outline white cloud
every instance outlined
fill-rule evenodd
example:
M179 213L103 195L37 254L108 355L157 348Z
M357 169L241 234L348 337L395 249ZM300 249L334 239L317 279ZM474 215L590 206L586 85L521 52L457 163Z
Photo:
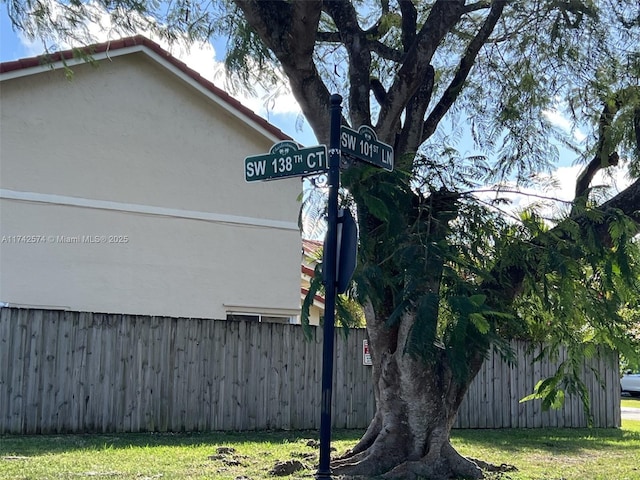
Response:
M517 188L513 185L504 185L506 192L501 192L499 196L511 200L511 205L500 207L506 211L514 215L523 210L535 206L537 211L542 217L547 219L556 218L562 213L566 213L570 207L569 203L575 196L576 181L583 169L584 165L561 166L549 175L540 175L539 179L546 187L536 188ZM599 203L614 196L629 186L633 181L626 175L627 169L624 164L597 172L590 185L595 191L596 198ZM484 194L482 198L489 201L496 195ZM507 193L510 189L521 193Z
M255 96L245 96L243 103L263 115L276 114L300 114L301 108L289 88L288 81L284 80L279 92L276 96L262 88L258 89Z
M212 44L208 42L200 42L196 44L190 45L183 41L170 45L165 41L157 38L152 38L156 35L149 35L149 38L161 45L161 47L168 51L174 56L199 73L208 80L214 82L219 75L219 73L224 67L222 63L215 60L216 53Z
M27 38L22 32L18 32L18 38L21 45L25 51L27 57L35 56L39 55L43 53L43 45L39 40Z
M622 191L631 184L631 179L626 175L627 169L625 165L620 165L616 167L610 167L604 170L597 172L590 185L593 189L603 187L607 189L605 196L609 198ZM557 181L558 187L552 191L555 197L565 200L570 200L574 197L576 181L584 167L583 165L576 165L567 167L560 167L552 174L552 178Z
M247 91L242 85L232 85L230 89L235 91L235 97L248 107L266 117L271 114L277 114L281 115L292 114L297 115L301 113L301 109L290 88L288 78L280 71L275 72L275 86L270 82L265 82L264 75L261 71L260 66L256 63L250 66L251 71L249 83L254 92Z
M554 126L564 131L573 135L574 139L580 142L584 141L586 139L586 135L579 129L574 127L571 121L557 109L551 110L544 110L543 113L544 117Z

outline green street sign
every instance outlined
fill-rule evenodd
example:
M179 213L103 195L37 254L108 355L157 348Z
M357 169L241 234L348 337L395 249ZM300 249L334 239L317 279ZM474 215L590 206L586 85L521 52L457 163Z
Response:
M377 140L377 136L373 129L369 126L363 125L356 131L345 126L341 126L340 131L340 145L342 154L355 158L385 169L389 171L393 171L394 159L393 147Z
M273 145L269 153L245 157L245 178L246 182L268 180L322 173L328 170L328 158L325 144L302 149L293 141L284 141Z

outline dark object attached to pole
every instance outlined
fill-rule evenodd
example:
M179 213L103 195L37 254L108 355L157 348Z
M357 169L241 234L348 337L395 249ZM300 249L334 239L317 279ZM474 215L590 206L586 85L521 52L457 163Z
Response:
M339 209L337 219L336 250L336 268L335 273L336 293L341 294L345 293L350 283L357 264L357 248L358 240L357 225L349 209ZM323 267L327 264L327 240L325 238L323 262ZM327 269L323 268L323 284L325 285L330 281L328 277Z
M340 179L340 134L342 97L337 94L332 94L330 102L330 123L329 164L328 183L329 187L328 210L328 225L323 264L323 268L325 283L325 310L323 330L323 358L320 439L320 449L319 466L316 476L316 480L331 480L330 457L331 427L331 412L333 368L334 334L337 267L338 194Z
M350 283L357 264L357 257L358 235L356 222L349 209L340 209L338 216L337 255L336 289L338 294L345 293Z

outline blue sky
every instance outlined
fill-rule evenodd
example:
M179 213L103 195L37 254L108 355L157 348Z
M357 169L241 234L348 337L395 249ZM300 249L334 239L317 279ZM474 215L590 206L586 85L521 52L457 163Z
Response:
M18 39L16 33L12 31L10 21L7 14L6 8L4 5L0 10L0 61L4 62L25 56L25 51Z

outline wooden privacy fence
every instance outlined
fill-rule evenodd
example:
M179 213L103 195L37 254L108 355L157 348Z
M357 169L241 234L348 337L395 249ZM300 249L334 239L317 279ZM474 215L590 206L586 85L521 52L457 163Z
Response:
M2 308L0 315L0 433L247 430L264 429L312 429L319 425L322 359L321 329L316 330L312 342L305 341L301 327L280 324L32 310ZM373 415L374 404L368 369L361 364L363 331L353 331L348 339L336 341L336 372L334 382L334 425L339 428L363 427Z
M321 382L322 330L314 329L312 341L306 341L300 326L262 323L2 308L0 312L0 433L185 431L287 429L315 429L319 427ZM513 346L520 360L519 368L510 368L496 356L486 361L463 404L455 426L461 428L539 427L544 426L585 426L586 421L580 400L570 397L562 410L541 413L539 401L520 404L518 400L529 393L539 378L554 371L551 364L531 364L524 342ZM346 338L338 330L336 341L333 405L333 425L337 428L365 428L375 409L369 366L362 365L362 343L365 338L365 330L352 330ZM611 353L592 359L592 365L585 368L585 379L591 392L595 427L620 426L619 388L617 356ZM599 370L605 389L596 381L590 367Z
M566 351L561 351L557 361L534 361L540 352L540 348L531 348L531 344L520 341L511 343L517 360L515 366L511 367L496 353L486 360L473 382L459 410L454 428L503 428L588 427L588 419L581 400L577 395L567 396L563 408L543 411L540 399L520 403L520 399L532 393L538 381L556 374L558 366L567 359ZM617 353L601 347L593 358L586 360L582 366L582 379L589 393L593 426L600 428L621 427L619 359Z

